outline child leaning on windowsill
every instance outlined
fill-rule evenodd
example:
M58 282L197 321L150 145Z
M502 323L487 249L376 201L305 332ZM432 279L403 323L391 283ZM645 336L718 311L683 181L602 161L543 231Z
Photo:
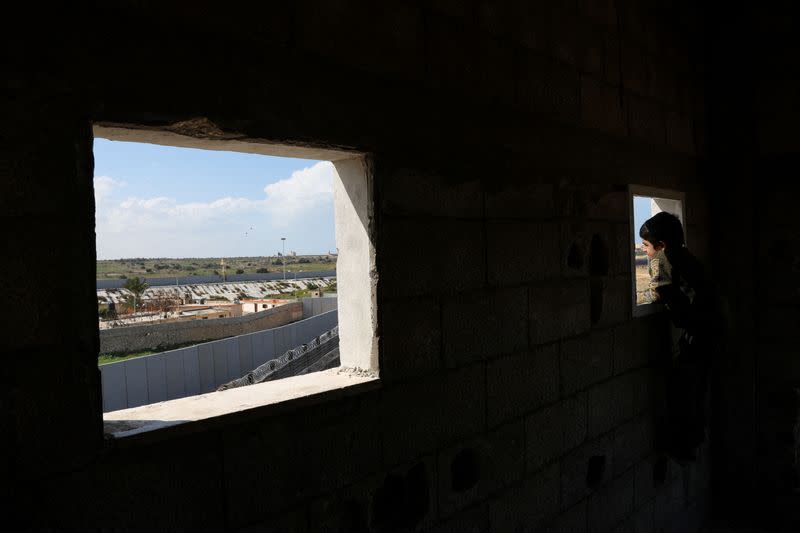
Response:
M716 318L712 285L701 263L686 249L682 224L676 216L662 211L648 220L640 228L639 234L650 264L650 281L647 293L651 300L665 304L673 324L683 330L678 346L678 352L668 364L665 386L665 422L658 432L659 446L679 461L695 459L696 447L705 440L705 396L712 355L715 350Z

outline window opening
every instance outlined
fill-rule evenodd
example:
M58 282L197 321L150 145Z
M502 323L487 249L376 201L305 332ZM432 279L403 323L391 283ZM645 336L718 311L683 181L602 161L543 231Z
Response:
M632 292L634 316L641 316L660 309L660 304L654 304L647 295L650 278L649 269L649 260L642 246L642 240L639 236L639 230L644 222L655 214L664 211L675 215L681 220L685 232L686 224L684 210L685 197L682 192L641 186L630 186L630 219L632 232L631 237L631 262L633 275Z
M377 371L372 273L375 255L370 236L371 188L363 158L355 154L290 147L201 140L168 133L95 126L95 179L98 324L101 340L100 364L104 413L251 384L255 373L261 382L343 366ZM336 274L342 257L351 274L340 280Z

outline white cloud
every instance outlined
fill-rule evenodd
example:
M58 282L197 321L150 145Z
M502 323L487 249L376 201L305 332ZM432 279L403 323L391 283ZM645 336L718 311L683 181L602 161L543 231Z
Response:
M113 190L125 184L106 176L95 177L97 242L98 258L125 257L244 255L262 255L274 252L269 247L278 242L277 236L288 235L287 250L319 252L329 249L333 244L333 164L321 162L293 173L289 177L266 186L264 199L224 197L208 202L181 202L164 196L148 198L130 197L120 202L109 201Z
M294 171L289 178L268 185L263 189L267 196L265 203L267 208L275 219L275 223L279 225L287 225L295 221L298 217L310 211L332 203L333 191L333 166L331 162L324 161L298 171Z
M126 186L125 182L117 180L108 176L99 176L94 178L95 201L99 204L107 200L114 190Z

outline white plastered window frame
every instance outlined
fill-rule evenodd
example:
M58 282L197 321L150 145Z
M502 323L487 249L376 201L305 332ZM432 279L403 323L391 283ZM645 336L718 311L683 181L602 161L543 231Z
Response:
M688 245L688 237L686 233L687 223L685 209L685 193L681 191L637 185L629 185L629 196L628 200L629 210L629 220L634 233L638 235L639 228L635 227L634 206L634 198L639 197L649 198L651 203L651 216L663 211L673 213L680 219L684 229L684 237ZM632 314L633 318L645 316L664 310L663 304L653 303L637 304L636 269L636 258L633 248L636 237L632 237L630 249L631 273L631 288Z
M368 157L362 153L330 149L277 144L257 139L231 138L218 130L213 132L218 138L199 138L168 131L124 124L94 123L93 128L95 138L170 146L330 161L334 167L333 195L336 240L339 251L337 261L337 279L340 367L332 369L219 392L213 392L104 413L105 430L119 442L131 443L151 440L218 424L226 424L226 420L265 416L304 406L355 394L378 387L377 288L374 239L375 229L373 176Z

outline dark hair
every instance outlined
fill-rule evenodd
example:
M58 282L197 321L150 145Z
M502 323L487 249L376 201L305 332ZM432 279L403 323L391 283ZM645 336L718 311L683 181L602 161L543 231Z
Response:
M671 213L664 212L660 212L644 222L639 231L639 236L644 239L654 244L663 240L668 249L682 247L685 243L683 228L679 218Z

